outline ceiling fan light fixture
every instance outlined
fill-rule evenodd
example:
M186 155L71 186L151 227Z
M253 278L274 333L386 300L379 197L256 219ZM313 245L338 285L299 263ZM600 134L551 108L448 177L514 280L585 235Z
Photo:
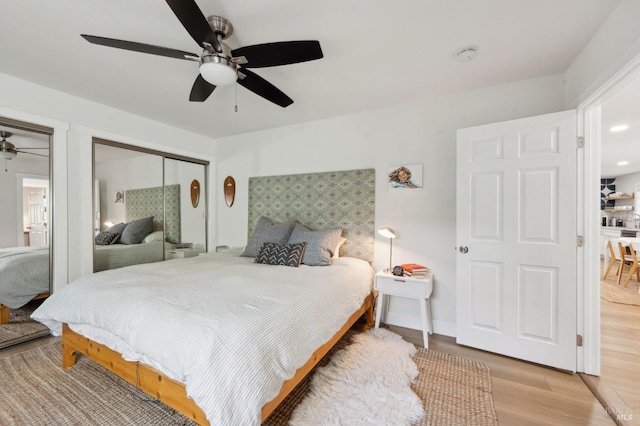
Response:
M200 73L203 79L214 86L226 86L235 83L237 79L237 65L232 61L224 57L216 55L204 55L202 58L202 63L200 66Z
M17 156L17 152L14 147L11 143L4 140L0 141L0 158L7 160L11 160Z

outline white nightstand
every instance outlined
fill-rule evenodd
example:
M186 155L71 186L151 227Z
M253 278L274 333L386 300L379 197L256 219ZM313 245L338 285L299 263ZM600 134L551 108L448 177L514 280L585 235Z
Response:
M379 293L376 308L375 328L379 327L380 320L385 296L391 295L420 300L422 326L424 347L428 349L428 334L433 332L431 313L430 298L433 288L433 274L429 271L425 277L413 277L395 276L386 272L380 271L375 274L374 287Z
M165 250L165 260L171 259L186 258L195 257L202 253L202 249L197 249L191 248L193 249L177 249Z

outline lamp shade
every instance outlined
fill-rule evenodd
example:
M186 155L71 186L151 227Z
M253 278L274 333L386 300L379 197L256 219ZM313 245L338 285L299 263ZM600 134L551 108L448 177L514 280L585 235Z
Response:
M390 239L396 238L396 235L394 231L390 228L386 227L383 227L378 229L378 233L383 236L387 238L392 238Z

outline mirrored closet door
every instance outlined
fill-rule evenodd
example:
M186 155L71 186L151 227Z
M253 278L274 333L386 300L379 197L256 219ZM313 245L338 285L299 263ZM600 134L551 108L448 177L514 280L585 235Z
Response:
M53 255L50 245L52 233L52 176L50 152L53 129L0 117L0 239L0 348L8 346L49 334L49 330L45 326L30 319L30 315L50 293L52 272L51 268Z
M170 259L196 256L207 249L206 229L207 215L205 198L206 178L208 162L199 160L174 156L166 153L94 138L94 211L94 272L136 264L149 263Z

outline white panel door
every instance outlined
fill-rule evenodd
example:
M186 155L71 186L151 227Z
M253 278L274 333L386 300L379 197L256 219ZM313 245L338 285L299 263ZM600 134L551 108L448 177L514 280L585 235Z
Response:
M457 343L533 362L571 371L576 371L576 263L577 259L576 232L577 203L576 162L576 111L564 112L458 130L457 140Z

